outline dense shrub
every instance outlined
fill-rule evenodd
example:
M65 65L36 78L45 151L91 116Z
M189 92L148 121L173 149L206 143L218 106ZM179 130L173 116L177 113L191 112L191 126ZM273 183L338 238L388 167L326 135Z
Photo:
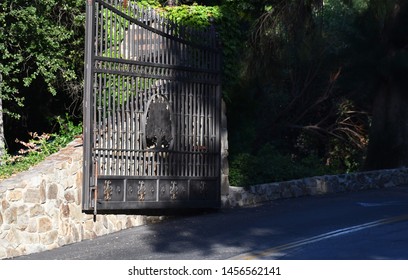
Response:
M231 185L240 186L248 186L263 183L284 181L293 179L334 173L337 172L330 167L325 165L320 158L313 154L308 155L301 158L295 158L292 154L287 154L283 151L280 151L270 144L267 144L260 148L258 153L254 155L247 153L238 154L231 158L230 167L230 179Z

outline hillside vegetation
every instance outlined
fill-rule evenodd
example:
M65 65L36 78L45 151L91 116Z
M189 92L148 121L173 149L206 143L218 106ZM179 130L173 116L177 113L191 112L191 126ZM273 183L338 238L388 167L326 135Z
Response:
M151 0L137 1L125 1L151 6L175 21L198 28L214 24L218 32L223 54L223 97L227 104L229 139L230 180L233 186L284 180L316 175L398 167L408 165L408 78L408 2L401 0L263 0L161 1ZM3 80L0 87L2 104L4 131L8 155L2 159L2 173L6 163L13 165L22 144L29 148L30 134L37 146L59 141L57 135L67 135L60 121L68 114L71 128L80 131L83 72L85 0L41 0L37 1L5 0L0 5L0 70Z

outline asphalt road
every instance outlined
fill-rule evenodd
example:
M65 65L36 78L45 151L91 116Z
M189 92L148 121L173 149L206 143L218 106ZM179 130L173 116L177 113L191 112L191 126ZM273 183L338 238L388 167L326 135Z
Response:
M121 259L134 260L138 259L145 260L245 259L321 259L342 259L346 260L365 259L401 259L408 260L408 186L387 189L337 194L315 197L307 197L275 201L256 207L233 209L223 209L216 212L179 215L159 223L134 228L44 252L20 257L15 259L44 260L69 260L73 259L92 260L116 260Z

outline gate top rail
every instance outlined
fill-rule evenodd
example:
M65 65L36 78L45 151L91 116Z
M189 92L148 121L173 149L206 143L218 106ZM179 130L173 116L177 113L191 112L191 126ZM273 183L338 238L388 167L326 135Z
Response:
M192 27L186 27L165 17L149 7L142 7L131 2L127 4L122 0L94 0L98 3L113 12L141 27L159 35L170 39L174 41L192 46L196 48L214 52L219 52L219 45L217 41L217 35L214 26L210 26L204 29L196 29ZM155 28L145 23L150 21L160 22ZM199 40L199 43L190 39L196 36ZM210 39L207 41L204 39Z

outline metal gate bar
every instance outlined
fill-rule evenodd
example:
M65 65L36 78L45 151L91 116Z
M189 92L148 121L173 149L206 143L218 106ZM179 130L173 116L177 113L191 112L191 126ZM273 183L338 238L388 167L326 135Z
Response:
M214 27L201 31L179 25L159 15L152 9L141 7L134 1L108 0L87 0L85 92L84 97L84 177L83 208L85 212L99 210L103 211L160 208L218 207L220 202L220 56Z

